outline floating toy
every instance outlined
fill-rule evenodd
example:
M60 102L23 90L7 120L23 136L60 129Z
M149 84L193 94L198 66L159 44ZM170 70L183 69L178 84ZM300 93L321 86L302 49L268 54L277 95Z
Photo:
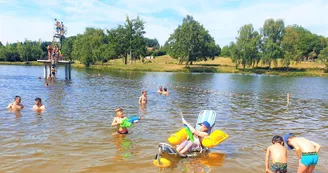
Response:
M212 134L208 136L203 139L202 144L205 147L210 148L214 147L218 145L228 138L230 136L224 132L220 130L215 130L215 131L211 133Z
M121 125L120 123L120 127L129 128L131 127L133 123L138 122L141 118L137 116L133 116L128 118L123 119Z
M170 166L171 165L171 161L165 158L160 158L159 161L157 159L153 161L153 164L158 167L165 168Z
M176 133L172 134L168 139L168 142L172 145L177 145L181 143L187 139L188 135L187 128L184 128L182 129Z

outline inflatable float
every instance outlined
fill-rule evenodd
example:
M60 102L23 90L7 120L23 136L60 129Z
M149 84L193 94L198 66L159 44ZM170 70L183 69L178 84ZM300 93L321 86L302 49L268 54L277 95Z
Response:
M133 125L132 124L137 122L142 119L140 118L142 117L136 116L133 116L123 119L121 125L120 123L120 127L129 128Z
M220 130L216 130L209 135L202 140L202 145L207 148L212 148L218 145L228 138L230 136L224 132ZM187 139L188 135L188 129L186 128L184 128L182 129L176 133L172 134L168 139L168 142L172 145L178 145Z

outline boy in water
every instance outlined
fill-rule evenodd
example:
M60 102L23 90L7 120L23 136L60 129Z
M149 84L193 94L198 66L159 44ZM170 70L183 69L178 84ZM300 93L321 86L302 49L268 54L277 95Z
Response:
M15 101L12 103L8 105L9 110L12 111L19 111L23 109L24 107L21 103L21 97L19 96L15 96Z
M121 108L116 108L115 113L116 113L116 117L114 118L111 126L116 126L118 127L118 131L113 134L113 135L120 134L128 134L128 132L127 128L123 127L120 127L121 122L122 124L123 119L127 118L125 116L124 118L123 109Z
M35 104L32 109L37 112L41 112L45 110L46 110L46 108L42 103L41 98L35 98Z
M167 88L164 88L164 92L163 90L162 94L168 96L169 95L169 91L168 93Z
M139 99L138 103L141 104L147 104L147 91L143 90L142 93L142 94Z
M188 153L187 152L191 149L200 150L201 148L201 143L203 138L209 135L208 132L208 131L210 128L210 124L206 121L203 122L199 124L200 126L199 130L197 130L192 126L183 118L182 119L183 124L187 125L193 134L194 138L194 140L193 142L189 139L177 146L177 151L182 154Z
M265 159L266 173L287 173L287 150L284 146L283 138L280 136L274 136L272 139L272 145L267 148L266 158ZM269 165L270 155L272 162L271 169L270 171Z
M320 145L305 138L301 137L296 137L294 134L290 133L284 136L284 140L287 145L289 150L294 149L295 147L296 154L299 160L300 160L298 169L298 173L312 173L316 166L318 161L318 151L319 153L321 147Z

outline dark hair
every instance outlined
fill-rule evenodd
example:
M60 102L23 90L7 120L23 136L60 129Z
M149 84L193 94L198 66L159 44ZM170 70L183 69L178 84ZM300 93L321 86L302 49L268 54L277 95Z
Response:
M272 140L272 144L279 143L283 145L284 147L284 141L282 137L277 135L273 137Z
M39 97L35 98L35 101L39 101L41 104L41 101L42 103L41 98L37 98Z
M167 91L167 88L162 89L165 91Z
M147 93L147 91L143 90L142 93Z
M18 97L21 101L21 97L19 96L15 96L15 101Z

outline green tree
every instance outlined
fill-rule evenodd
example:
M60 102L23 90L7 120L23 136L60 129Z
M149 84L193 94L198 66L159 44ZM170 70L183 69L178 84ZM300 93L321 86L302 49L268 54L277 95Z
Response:
M130 58L130 64L132 64L132 61L141 56L145 56L144 55L146 52L146 44L143 35L145 34L144 27L144 21L142 21L139 17L139 16L135 19L130 19L127 15L124 25L125 32L124 33L126 34L125 37L128 41L129 49L128 47Z
M318 60L325 64L326 66L326 70L328 70L328 47L327 47L322 50L320 52Z
M71 36L73 37L70 37L66 39L63 41L62 50L61 50L64 57L65 58L70 59L68 60L73 60L72 54L73 48L73 44L76 39L76 36Z
M284 51L284 56L282 60L281 61L282 65L288 70L288 68L292 61L297 60L302 56L302 52L299 49L298 44L300 40L300 37L298 33L294 27L290 26L288 26L287 28L286 26L284 33L285 33L282 42L282 47Z
M192 16L187 15L183 20L182 25L179 25L177 29L175 29L174 33L169 36L168 43L168 54L174 58L179 59L179 63L186 62L187 67L188 63L192 64L193 61L206 60L209 58L214 59L216 53L218 48L216 45L214 40L205 28L198 22L194 20Z
M0 47L3 47L3 45L1 41L0 42Z
M254 29L252 24L248 24L243 26L242 26L239 31L239 37L237 37L237 41L236 44L232 44L233 48L233 54L231 54L233 61L237 63L236 67L238 67L240 63L241 64L242 64L244 70L246 66L254 66L258 64L259 60L259 52L261 44L261 38L260 34L256 31Z
M229 46L227 45L223 47L221 51L221 54L219 54L223 57L230 57L231 55L230 56Z
M127 59L129 48L129 41L126 36L127 35L126 32L125 28L121 25L119 25L118 28L109 30L107 30L108 38L109 43L112 47L115 55L113 56L118 57L124 57L124 63L127 64Z
M147 47L151 47L155 50L159 49L160 47L160 45L157 39L156 38L152 39L148 38L145 38L146 45Z
M284 21L280 19L276 20L272 19L267 19L264 24L262 29L263 41L262 52L263 50L263 63L269 65L269 68L271 68L271 63L273 62L276 67L278 58L282 58L284 53L282 47L281 43L283 38L284 32Z

